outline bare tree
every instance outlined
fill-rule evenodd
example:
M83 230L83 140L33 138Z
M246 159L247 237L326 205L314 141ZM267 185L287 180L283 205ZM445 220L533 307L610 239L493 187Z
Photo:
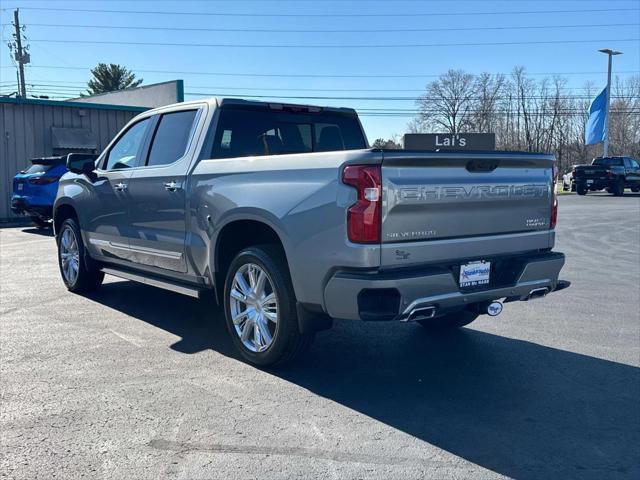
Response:
M528 151L532 151L533 143L531 128L530 107L531 100L533 97L533 92L532 81L527 78L524 67L515 67L512 74L516 92L518 107L518 123L522 117L523 125L523 131L525 142L525 147ZM518 125L519 134L521 131ZM520 147L520 139L518 141Z
M585 126L591 101L602 89L589 83L584 86L580 94L570 93L567 80L562 77L545 78L538 80L527 77L524 67L516 67L510 78L484 73L476 76L457 70L451 70L428 85L425 95L418 100L419 115L407 124L407 131L411 133L431 132L460 133L474 131L495 133L498 149L541 151L555 154L561 169L566 172L571 165L589 162L603 151L601 145L584 145ZM640 74L623 80L616 77L612 90L609 137L611 153L615 155L629 155L640 158Z
M475 108L472 116L473 120L474 128L477 132L484 133L494 132L497 126L499 115L495 112L499 104L500 96L503 93L505 85L505 78L503 74L493 75L485 72L480 74L475 81Z
M617 77L613 83L612 92L613 98L611 102L609 136L610 145L612 154L617 155L636 155L640 154L640 76L636 75L625 81Z
M463 131L470 125L474 94L474 76L461 70L449 70L427 86L427 93L417 100L422 122L436 129L447 133L456 134Z

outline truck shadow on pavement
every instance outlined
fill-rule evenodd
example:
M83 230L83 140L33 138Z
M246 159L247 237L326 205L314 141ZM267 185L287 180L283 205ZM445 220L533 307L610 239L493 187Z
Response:
M49 228L44 229L35 227L27 227L22 230L23 233L48 237L53 237L53 229Z
M309 353L296 365L266 372L298 385L314 393L500 474L520 479L547 478L640 478L640 369L631 366L478 331L469 328L447 335L431 336L419 326L393 323L376 324L338 321L332 331L320 333ZM209 348L237 359L227 334L221 311L210 304L128 282L109 283L89 298L182 337L171 349L192 354Z

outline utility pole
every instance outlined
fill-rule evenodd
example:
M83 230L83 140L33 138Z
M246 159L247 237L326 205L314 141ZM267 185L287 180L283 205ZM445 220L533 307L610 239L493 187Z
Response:
M15 43L8 46L14 50L14 57L18 65L18 86L19 96L26 99L26 89L24 69L24 65L30 62L30 56L22 46L22 36L19 18L19 9L14 10L14 25L15 31L14 35Z
M610 114L611 83L612 69L612 58L614 55L618 55L622 54L622 52L609 49L600 49L599 51L608 55L608 72L607 89L606 114L605 119L604 146L603 156L608 158L609 142L609 136Z

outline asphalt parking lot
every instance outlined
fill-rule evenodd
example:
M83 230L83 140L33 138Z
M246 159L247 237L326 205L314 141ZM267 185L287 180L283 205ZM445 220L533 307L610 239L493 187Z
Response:
M387 478L640 478L640 195L591 194L586 197L561 196L557 248L568 256L562 278L572 281L572 288L534 302L509 304L498 318L484 317L456 334L433 337L414 324L337 322L333 330L321 333L306 358L295 366L267 372L245 365L235 355L215 305L110 277L101 290L87 298L66 292L59 278L53 238L31 228L0 229L0 389L0 478L221 478Z

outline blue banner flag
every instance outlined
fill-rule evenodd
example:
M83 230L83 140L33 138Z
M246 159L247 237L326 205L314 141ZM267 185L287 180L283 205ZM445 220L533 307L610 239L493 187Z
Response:
M589 111L589 116L585 128L585 144L588 145L599 143L604 141L605 137L607 101L607 87L592 101Z

